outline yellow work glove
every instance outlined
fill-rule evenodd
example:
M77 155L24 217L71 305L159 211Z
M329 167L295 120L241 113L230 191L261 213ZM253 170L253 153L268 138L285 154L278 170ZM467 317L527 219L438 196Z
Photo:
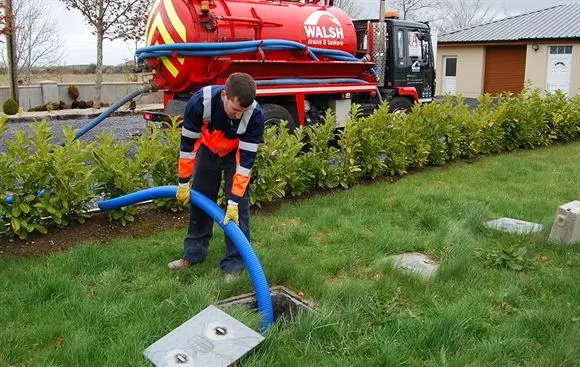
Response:
M180 183L176 194L176 198L179 204L183 206L187 206L190 202L190 188L188 183Z
M239 220L238 203L235 202L231 200L228 200L228 203L227 208L223 222L226 226L228 224L230 220L233 220L238 226L239 224Z

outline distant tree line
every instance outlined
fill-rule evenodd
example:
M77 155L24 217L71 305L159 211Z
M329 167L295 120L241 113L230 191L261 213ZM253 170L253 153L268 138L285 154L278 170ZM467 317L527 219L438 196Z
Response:
M87 74L95 74L97 68L96 64L92 63L87 65L54 66L33 67L29 68L27 72L31 75L62 74L74 74L78 75ZM132 60L121 64L115 65L103 65L103 74L126 74L133 73L134 67L134 63ZM6 65L0 65L0 74L7 73L8 71Z

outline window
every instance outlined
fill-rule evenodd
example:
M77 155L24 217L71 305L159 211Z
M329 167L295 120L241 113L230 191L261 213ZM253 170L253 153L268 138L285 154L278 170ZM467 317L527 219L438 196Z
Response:
M549 53L552 54L572 54L572 46L550 46L550 50Z
M446 57L445 60L445 77L456 77L457 59L456 57Z
M404 63L404 49L405 45L404 40L404 32L403 30L399 30L397 36L397 46L398 52L399 64L403 65Z
M408 53L409 57L413 60L419 59L421 56L422 51L421 46L420 36L418 32L413 32L409 31L407 34L408 42Z
M422 60L427 63L429 60L430 59L429 54L429 41L425 40L423 40L422 43Z

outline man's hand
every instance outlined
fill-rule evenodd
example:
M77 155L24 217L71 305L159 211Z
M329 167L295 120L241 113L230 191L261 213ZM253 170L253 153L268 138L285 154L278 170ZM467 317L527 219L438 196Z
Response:
M176 198L179 204L183 206L187 206L190 202L190 188L188 183L180 183L176 194Z
M227 210L226 211L223 223L227 225L231 219L232 220L238 225L239 225L239 220L238 203L235 202L231 200L228 200Z

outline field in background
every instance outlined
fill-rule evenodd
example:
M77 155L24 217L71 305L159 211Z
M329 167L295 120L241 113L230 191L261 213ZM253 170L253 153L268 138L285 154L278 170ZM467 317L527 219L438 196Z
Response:
M38 74L32 75L29 83L25 81L24 85L36 84L40 81L49 80L55 81L59 83L91 83L95 81L95 74L63 74L47 73L45 74ZM103 82L140 82L144 76L143 74L103 74ZM2 73L4 74L0 74L0 86L9 86L9 79L8 74Z

